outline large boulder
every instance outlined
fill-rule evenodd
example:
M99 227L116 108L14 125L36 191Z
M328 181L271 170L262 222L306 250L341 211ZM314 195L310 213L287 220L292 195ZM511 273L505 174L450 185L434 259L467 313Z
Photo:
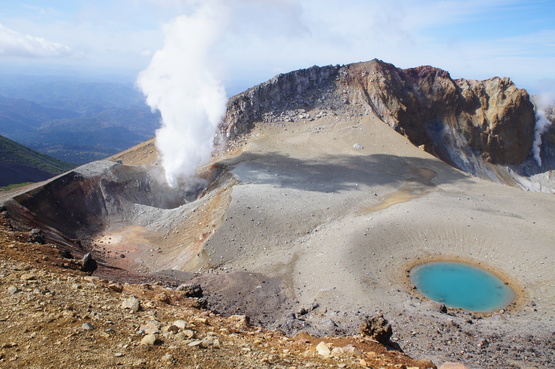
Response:
M381 313L372 317L367 318L363 323L360 328L360 333L365 336L367 336L383 344L386 344L390 342L390 339L393 333L391 325L384 317Z

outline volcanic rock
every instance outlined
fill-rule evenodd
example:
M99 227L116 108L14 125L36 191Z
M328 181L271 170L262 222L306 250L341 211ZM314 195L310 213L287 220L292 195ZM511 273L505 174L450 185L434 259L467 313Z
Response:
M29 241L30 243L34 243L45 244L46 242L46 238L44 233L42 230L35 228L30 231L29 236Z
M316 349L319 355L320 355L327 358L328 357L331 355L331 350L329 345L322 341L316 347Z
M18 292L19 291L17 287L13 286L9 286L7 289L7 292L10 294L14 294Z
M93 273L98 267L98 265L95 259L94 259L90 253L86 253L81 261L81 265L80 270L84 272L91 273Z
M277 111L297 111L301 109L318 107L337 111L346 110L343 101L349 101L348 114L365 116L373 113L399 133L404 135L414 144L459 169L476 176L529 189L538 187L528 183L531 175L545 171L534 166L531 149L534 138L535 111L529 95L524 89L518 89L510 79L496 77L482 81L459 79L452 79L448 72L429 66L401 69L379 60L373 60L369 62L338 66L314 67L277 76L230 99L225 121L221 127L221 135L231 139L244 135L252 130L255 122ZM549 156L551 151L547 146L545 156ZM555 170L555 158L551 168Z
M176 289L176 291L180 291L183 292L183 296L186 297L196 297L198 298L203 297L203 292L202 288L199 284L189 283L187 284L183 284L179 285Z
M128 309L134 312L138 312L141 308L140 301L139 299L133 296L130 296L123 301L121 305L122 309Z
M155 344L160 344L161 342L155 334L147 334L140 340L141 345L150 346L157 345Z
M36 280L37 278L35 274L31 273L26 273L22 275L21 275L20 279L23 281L25 281Z
M142 325L139 329L141 331L145 333L146 334L155 334L160 333L161 325L162 325L160 322L152 320Z
M71 252L67 250L64 249L60 251L60 255L64 258L69 259L73 259L73 256Z
M367 319L363 324L360 329L360 333L373 339L383 344L387 344L390 340L393 333L392 328L389 322L384 318L382 314L377 314L376 316Z
M83 330L88 331L89 331L94 329L93 325L92 325L89 323L83 323L81 327Z

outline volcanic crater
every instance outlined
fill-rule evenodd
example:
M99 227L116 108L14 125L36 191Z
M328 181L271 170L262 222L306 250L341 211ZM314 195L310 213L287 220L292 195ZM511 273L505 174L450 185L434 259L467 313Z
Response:
M378 60L345 66L315 67L279 76L232 98L218 136L220 143L211 163L200 170L199 179L174 189L165 185L152 140L106 161L91 163L2 201L14 227L43 229L49 241L79 254L91 252L102 264L96 274L129 279L151 278L177 284L188 280L202 285L209 308L226 314L247 313L255 323L294 334L302 330L315 335L357 333L363 319L381 310L396 329L393 339L411 356L436 361L457 360L487 366L475 351L477 337L489 337L492 351L500 337L512 337L514 342L530 334L548 347L555 329L555 297L554 242L555 197L527 189L553 190L550 148L541 167L533 169L532 144L534 113L528 94L505 79L478 81L452 80L447 72L426 66L404 70ZM507 275L518 287L519 303L504 311L481 315L454 309L442 312L406 284L407 265L434 258L465 259ZM542 368L555 361L554 352L528 350L526 362ZM526 364L520 356L508 353L498 359L508 367ZM440 352L429 348L449 338L451 349ZM465 329L446 333L438 328L453 322Z

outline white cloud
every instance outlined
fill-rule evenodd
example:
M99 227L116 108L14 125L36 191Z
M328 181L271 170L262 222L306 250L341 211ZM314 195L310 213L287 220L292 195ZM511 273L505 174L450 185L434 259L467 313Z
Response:
M1 24L0 25L0 56L37 58L60 57L71 55L71 48L63 44L50 41L43 38L33 36L20 33Z
M522 15L528 8L537 9L542 3L535 0L469 0L465 2L450 0L387 0L345 0L341 2L323 2L319 0L286 0L284 9L258 6L258 11L251 10L238 19L243 23L250 22L248 26L229 29L221 49L221 57L228 60L231 78L247 80L261 82L277 72L284 72L313 65L344 64L378 58L404 68L422 65L431 65L448 70L457 78L489 78L498 74L528 83L539 78L553 76L553 68L547 65L553 61L553 30L539 31L531 20ZM234 3L252 5L251 0L238 0ZM500 32L509 23L514 27ZM281 3L275 0L272 5Z
M217 56L227 67L226 87L235 89L249 87L277 74L314 65L344 64L378 58L404 68L427 64L448 70L454 77L483 78L501 75L529 83L542 78L554 78L553 67L555 43L552 0L355 0L332 1L311 0L226 0L225 4L230 7L231 23L216 48ZM29 37L42 52L29 52L32 47L23 48L27 55L72 54L72 58L58 59L54 62L99 68L114 67L130 70L142 70L148 65L150 51L161 49L163 42L162 25L178 15L190 15L207 0L99 0L94 2L53 0L48 2L52 10L43 17L36 17L26 13L16 17L6 16L11 8L0 6L0 23L25 34L39 35L48 40L55 40L63 45L19 34L18 49L21 55L22 38ZM4 38L16 38L0 26L0 55L15 54L14 46L7 47Z

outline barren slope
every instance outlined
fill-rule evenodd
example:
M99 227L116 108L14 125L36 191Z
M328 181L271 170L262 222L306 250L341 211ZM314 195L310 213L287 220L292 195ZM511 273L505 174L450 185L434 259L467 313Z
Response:
M262 93L263 85L231 101L228 111L227 132L233 139L201 173L205 181L172 192L161 182L152 142L116 157L122 163L96 162L4 203L13 222L30 220L45 230L52 241L70 243L79 236L101 262L137 273L160 275L183 281L192 278L203 286L210 308L228 314L247 314L257 323L293 334L303 330L316 335L356 333L364 318L381 310L396 328L393 339L413 357L441 363L448 360L464 361L472 367L547 368L554 362L555 300L554 240L555 198L551 195L529 192L469 176L419 148L391 128L380 109L369 108L366 102L353 98L360 90L346 91L347 101L338 100L336 68L299 73L298 81L286 76L277 84L297 91L286 99ZM477 264L502 276L520 294L516 303L507 310L481 316L452 309L445 315L415 292L406 279L408 269L416 263L435 259L460 260ZM247 109L258 92L267 102Z
M173 210L145 209L146 218L136 218L144 227L136 234L129 228L102 233L103 244L118 252L127 252L124 262L137 260L129 246L137 248L136 235L148 235L142 248L157 251L141 255L142 267L155 271L168 270L208 273L195 278L205 287L211 307L229 314L239 311L266 325L295 333L302 329L315 334L355 333L364 317L380 309L400 328L395 338L411 355L440 362L449 359L489 366L475 351L480 338L489 337L492 352L508 342L516 354L504 354L503 366L519 360L518 344L530 334L540 341L549 342L554 328L554 302L553 239L554 199L551 195L532 193L470 177L412 145L409 141L372 116L339 116L318 110L304 112L310 116L294 122L258 122L241 148L216 160L228 170L232 178L200 200ZM519 293L518 303L511 310L473 320L472 314L457 312L452 316L438 313L414 293L406 278L406 272L413 263L435 259L454 259L475 263L504 276ZM527 360L544 368L553 357L526 351ZM429 351L431 347L450 340L449 353ZM441 327L452 323L465 328L448 333L441 332ZM319 307L305 315L290 315L310 306ZM168 213L178 211L186 216L180 218ZM154 237L164 226L167 232Z

